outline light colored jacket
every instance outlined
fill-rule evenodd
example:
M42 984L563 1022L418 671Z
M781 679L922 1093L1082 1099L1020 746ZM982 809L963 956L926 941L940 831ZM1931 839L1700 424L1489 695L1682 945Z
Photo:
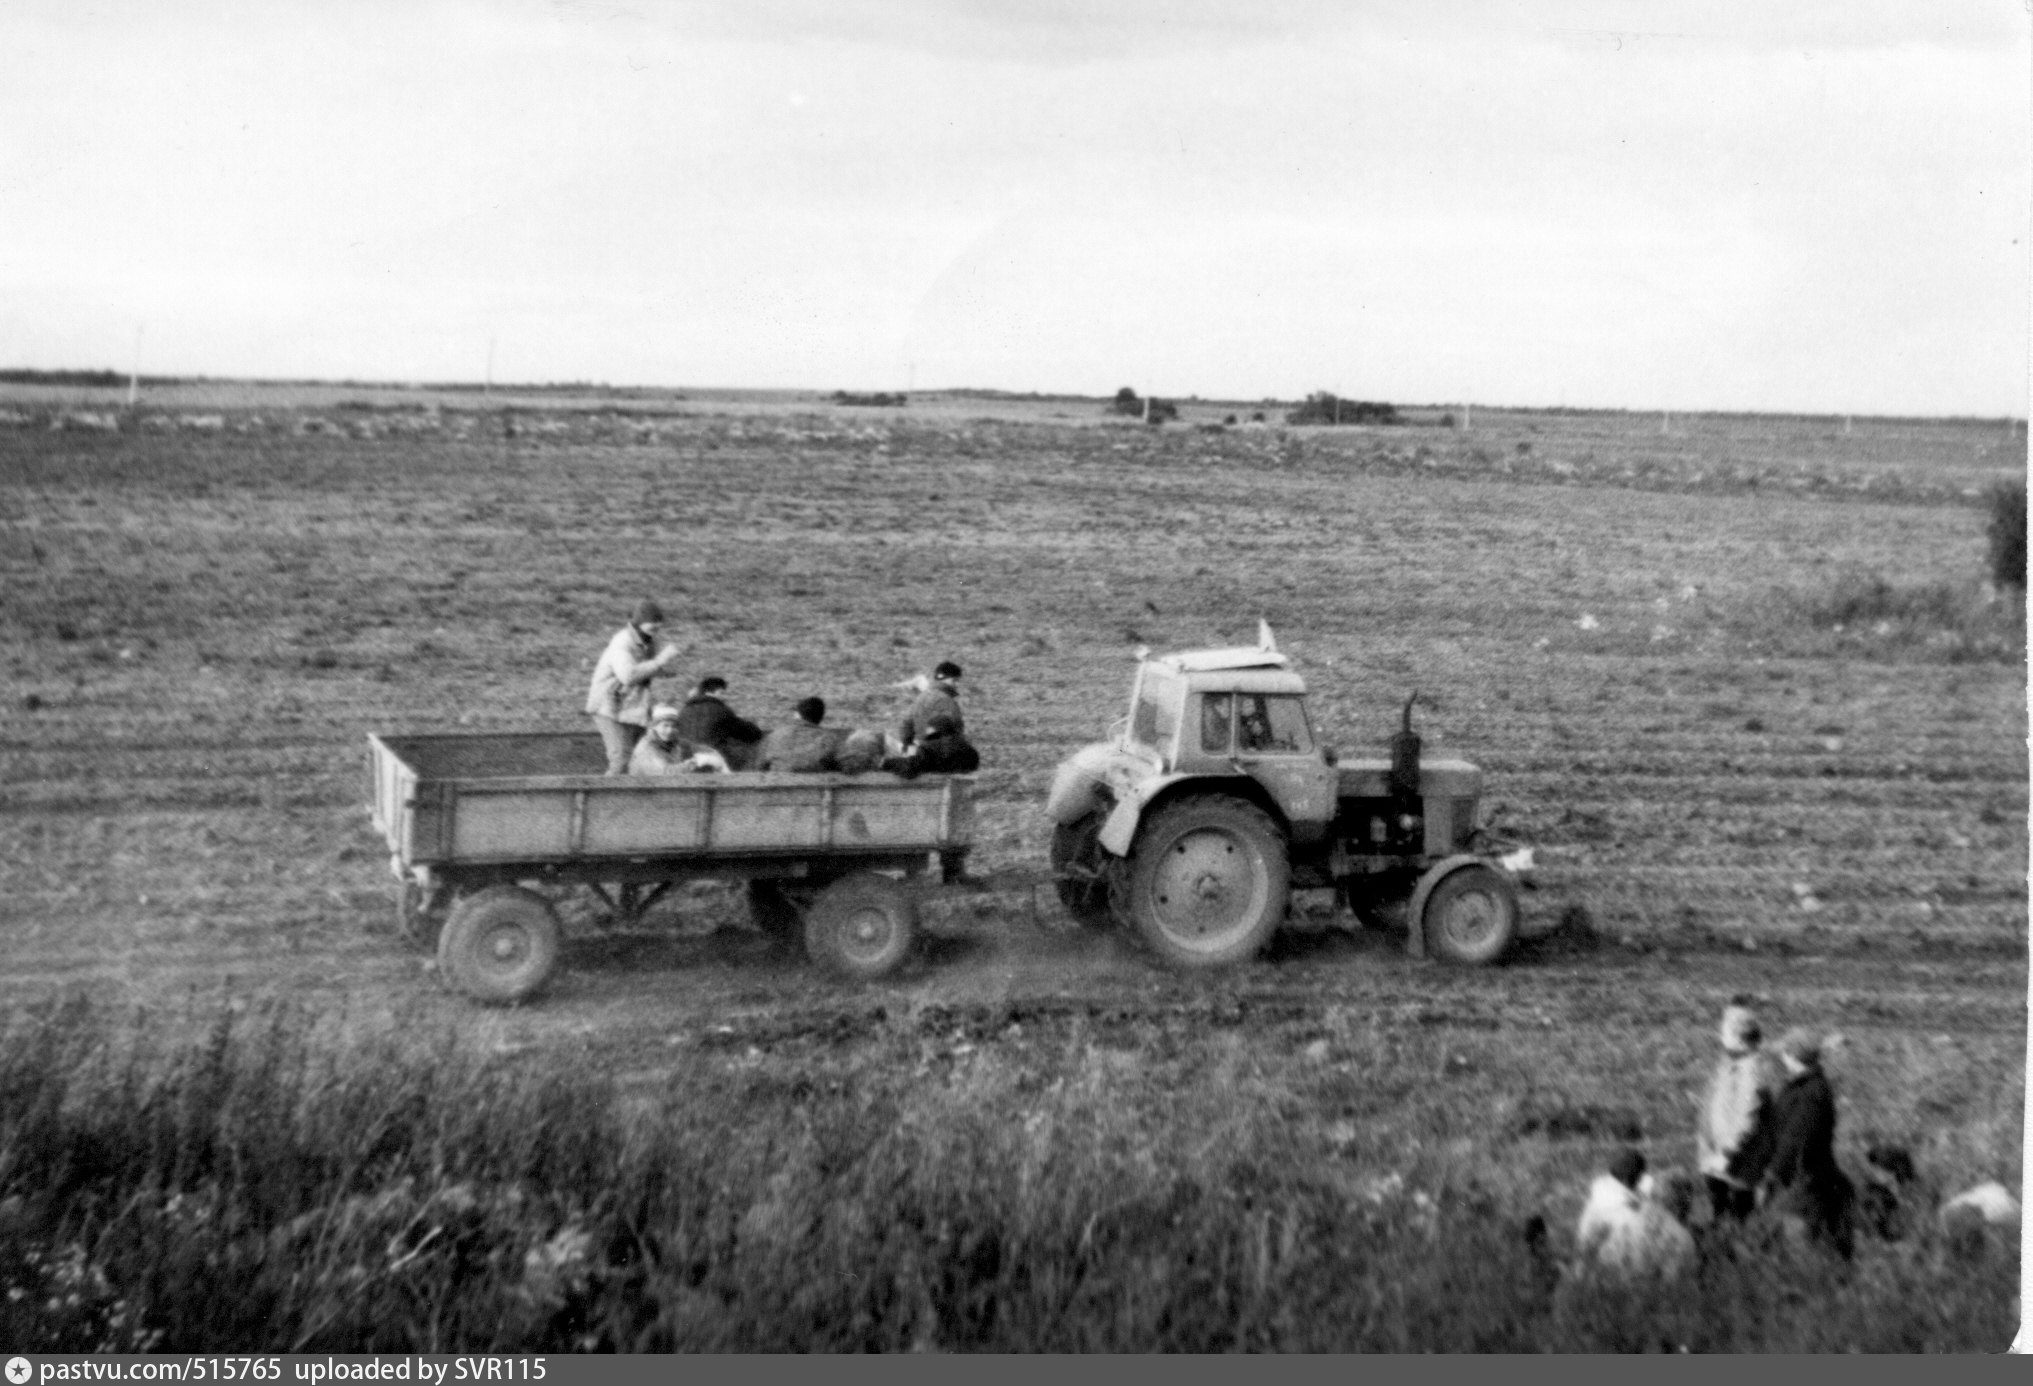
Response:
M1596 1177L1576 1231L1577 1252L1584 1269L1591 1266L1627 1275L1654 1274L1672 1278L1686 1271L1695 1261L1696 1247L1691 1234L1660 1202L1631 1190L1610 1174Z
M1774 1096L1781 1082L1775 1062L1759 1049L1736 1055L1726 1054L1717 1064L1707 1089L1697 1133L1697 1165L1701 1173L1742 1189L1756 1185L1769 1151Z
M651 641L631 624L623 627L610 640L595 667L584 711L635 726L648 726L651 703L651 680L664 672L652 657Z
M628 773L635 776L683 773L691 768L689 761L694 749L680 738L667 747L658 742L652 732L638 740L632 752L628 767Z

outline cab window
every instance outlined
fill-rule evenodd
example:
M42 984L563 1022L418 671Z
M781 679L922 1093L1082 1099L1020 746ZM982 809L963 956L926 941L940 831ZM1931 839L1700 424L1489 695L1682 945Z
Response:
M1225 755L1230 754L1233 695L1225 693L1208 693L1201 698L1201 718L1200 749L1206 754Z
M1166 749L1176 729L1176 720L1171 700L1162 695L1173 690L1161 686L1146 689L1138 699L1132 718L1132 735L1135 740L1162 752Z
M1244 694L1237 698L1237 744L1239 751L1249 754L1306 754L1312 752L1313 744L1301 697L1288 695Z

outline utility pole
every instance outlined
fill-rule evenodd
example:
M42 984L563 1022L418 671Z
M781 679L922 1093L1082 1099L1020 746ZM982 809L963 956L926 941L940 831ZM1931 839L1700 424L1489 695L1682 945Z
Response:
M135 344L127 396L127 406L130 410L136 406L138 399L138 376L143 330L141 324L136 325Z

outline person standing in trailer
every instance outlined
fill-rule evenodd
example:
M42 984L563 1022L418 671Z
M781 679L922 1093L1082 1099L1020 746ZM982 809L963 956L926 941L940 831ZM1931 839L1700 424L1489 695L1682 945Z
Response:
M651 680L669 673L680 652L669 644L654 654L655 640L664 623L664 613L655 601L645 598L637 604L628 624L613 635L595 666L585 708L600 733L606 753L606 775L626 775L632 752L648 728L651 705Z

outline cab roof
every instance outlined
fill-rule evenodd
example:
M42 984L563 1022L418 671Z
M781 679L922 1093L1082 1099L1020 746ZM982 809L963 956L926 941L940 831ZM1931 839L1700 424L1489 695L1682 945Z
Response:
M1290 667L1290 658L1279 650L1254 647L1234 647L1230 648L1179 652L1152 657L1151 663L1161 665L1176 673L1190 673L1223 670L1256 669L1281 669Z

